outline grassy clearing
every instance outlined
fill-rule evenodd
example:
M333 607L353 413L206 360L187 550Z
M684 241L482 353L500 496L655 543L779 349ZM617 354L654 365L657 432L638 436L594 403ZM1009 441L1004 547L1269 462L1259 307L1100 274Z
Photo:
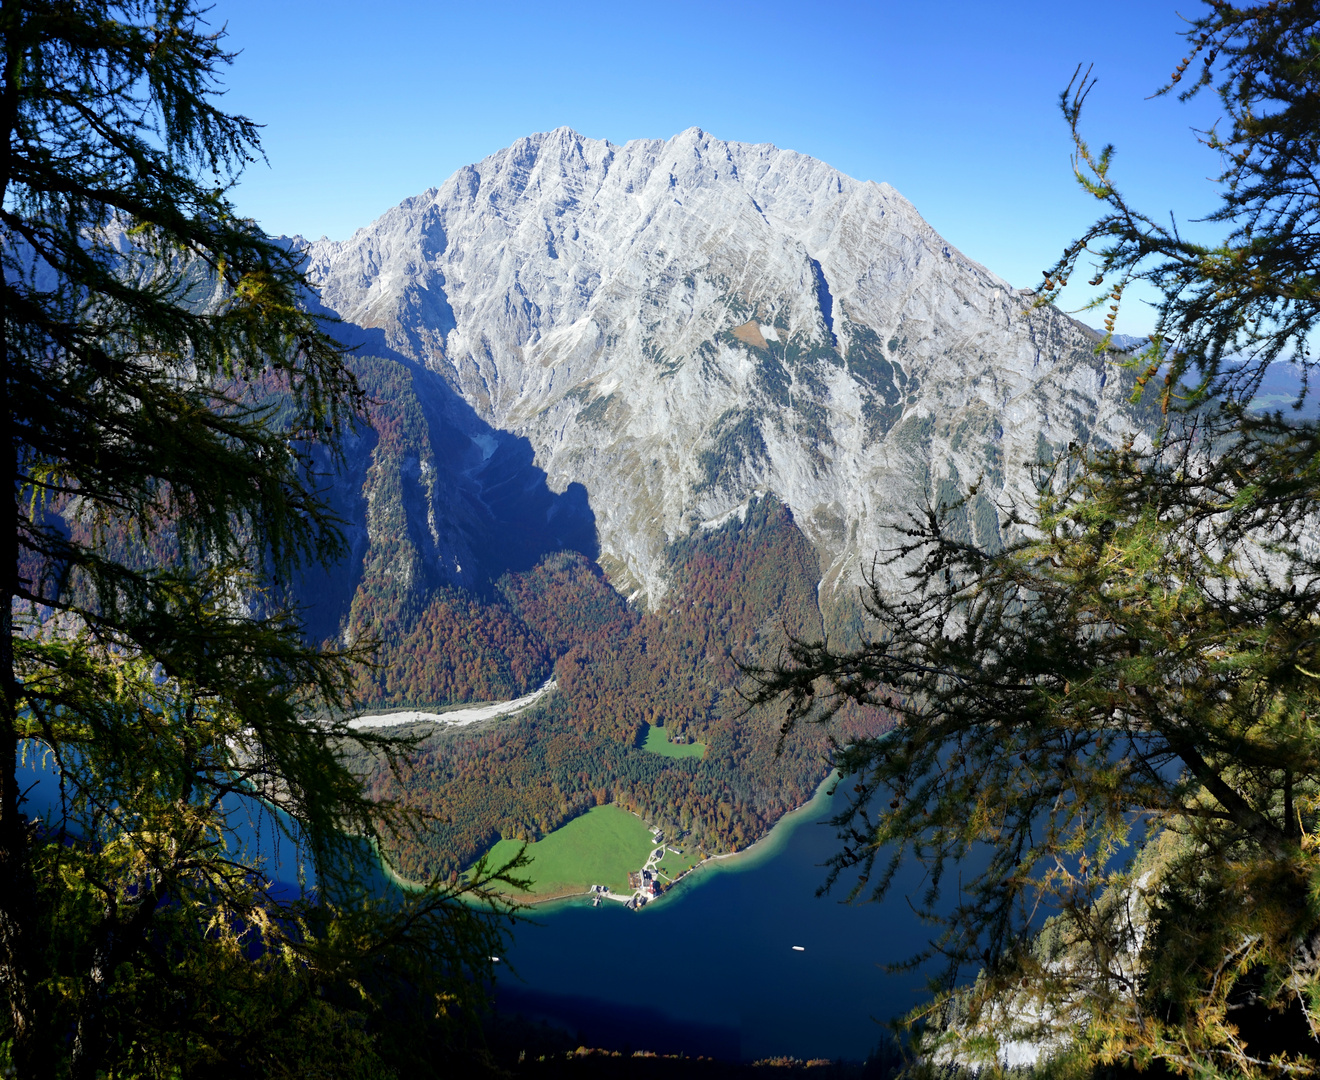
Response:
M695 844L685 845L678 848L680 853L676 854L666 845L665 854L658 864L659 871L667 879L672 880L693 867L702 860L702 853Z
M537 842L526 845L532 864L521 873L533 880L528 897L552 896L584 891L592 884L603 884L618 892L627 892L627 872L642 868L653 845L650 832L639 818L610 804L593 808ZM489 853L491 865L499 865L517 853L520 841L500 840Z
M671 758L703 757L706 744L691 742L684 744L673 744L669 742L666 728L650 725L641 749Z

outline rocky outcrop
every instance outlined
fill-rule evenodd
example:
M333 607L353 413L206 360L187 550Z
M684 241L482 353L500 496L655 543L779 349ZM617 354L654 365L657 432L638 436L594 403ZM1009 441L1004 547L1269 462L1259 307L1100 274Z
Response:
M1049 447L1080 439L1114 440L1132 424L1112 361L1094 355L1095 334L1054 309L1044 309L942 240L894 188L851 179L817 160L771 146L723 142L694 127L667 141L639 140L618 146L561 129L521 140L393 209L346 241L305 243L308 266L324 304L388 350L436 373L480 418L469 437L527 441L552 493L582 484L598 531L600 562L618 589L655 605L667 591L665 545L771 491L785 503L820 555L826 593L845 590L886 540L883 527L908 508L983 477L980 493L960 512L962 525L984 541L998 530L997 498L1026 487L1025 465Z

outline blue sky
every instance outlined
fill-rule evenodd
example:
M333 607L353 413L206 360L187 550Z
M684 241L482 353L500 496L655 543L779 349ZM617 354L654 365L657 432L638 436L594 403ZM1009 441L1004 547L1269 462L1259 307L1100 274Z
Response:
M1096 214L1098 205L1077 188L1069 167L1070 141L1056 101L1078 62L1093 63L1098 80L1083 126L1093 143L1115 142L1119 185L1147 210L1192 219L1212 208L1216 160L1190 133L1214 120L1214 101L1147 100L1183 56L1178 11L1160 0L1110 0L1100 7L1064 1L808 3L456 3L415 0L216 0L210 20L228 25L229 45L242 51L228 75L226 107L261 121L268 162L251 165L235 195L239 208L271 232L345 238L393 205L526 134L563 125L618 143L641 137L668 137L694 124L723 139L776 144L812 155L859 179L887 181L904 194L947 240L1017 286L1029 286ZM1151 323L1141 304L1127 304L1119 330L1143 334ZM1183 0L1188 15L1201 5Z

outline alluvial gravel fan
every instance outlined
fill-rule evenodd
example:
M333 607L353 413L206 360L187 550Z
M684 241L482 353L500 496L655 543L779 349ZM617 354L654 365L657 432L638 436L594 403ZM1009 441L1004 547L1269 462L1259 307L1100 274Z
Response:
M515 695L547 676L576 648L587 667L622 663L623 646L602 649L599 634L645 636L634 668L683 651L658 642L700 592L729 618L680 678L709 692L709 707L684 714L694 734L736 711L722 703L738 673L729 664L777 641L775 602L804 630L843 625L870 557L887 543L883 527L925 498L945 499L982 477L960 523L983 542L997 535L1000 492L1026 488L1026 463L1073 439L1112 441L1133 424L1116 367L1093 352L1096 334L1056 310L1042 308L948 244L889 185L856 181L805 155L769 146L723 142L695 128L671 138L615 145L562 129L525 138L400 205L347 240L302 243L323 305L343 320L375 404L377 433L358 443L354 474L341 481L344 516L358 522L353 565L310 595L314 627L325 636L373 632L393 648L367 699L407 705ZM761 566L757 580L728 578L754 524L796 561L793 573ZM542 813L529 810L516 820L531 835L574 810L574 793L560 789ZM726 571L718 588L694 569L693 540L708 532ZM590 605L580 628L548 629L544 585L561 606ZM611 737L635 742L637 723L662 722L681 704L662 695ZM819 755L805 751L800 787L821 774ZM770 798L757 819L773 820L783 799ZM597 678L633 686L638 670ZM799 549L779 535L785 528L806 539Z

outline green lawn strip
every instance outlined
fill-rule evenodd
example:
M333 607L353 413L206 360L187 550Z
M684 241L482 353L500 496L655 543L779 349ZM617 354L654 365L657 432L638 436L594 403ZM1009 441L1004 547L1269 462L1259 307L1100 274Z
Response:
M703 757L706 744L690 742L685 744L673 744L669 742L666 728L650 725L641 749L670 758Z
M533 863L520 873L532 880L529 896L548 896L584 891L593 884L603 884L618 892L628 892L627 872L640 869L654 847L649 829L635 815L611 805L594 807L537 842L528 844L527 853ZM500 840L488 855L488 865L497 866L513 857L521 843L515 840Z

